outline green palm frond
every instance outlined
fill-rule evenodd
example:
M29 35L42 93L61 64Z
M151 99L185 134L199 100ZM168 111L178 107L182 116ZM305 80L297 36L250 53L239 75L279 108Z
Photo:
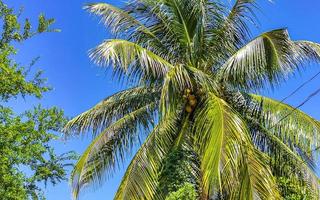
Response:
M174 142L178 135L180 125L181 109L173 113L171 113L161 120L159 123L149 135L144 144L140 148L132 160L121 182L118 190L115 197L116 200L129 199L135 200L146 199L163 199L160 193L156 193L157 188L158 180L157 180L162 161L170 151L174 145Z
M94 49L90 51L90 57L98 64L103 66L107 66L108 64L112 64L114 73L125 76L131 78L142 76L146 78L151 77L158 79L162 77L167 73L169 69L173 68L174 66L163 58L157 55L151 51L135 43L120 39L113 39L105 41Z
M77 199L80 189L90 184L101 184L105 172L111 173L125 158L126 152L127 154L137 139L137 134L138 129L145 130L150 126L154 115L155 104L153 103L136 110L126 115L103 130L91 143L77 162L71 175L71 180L73 191L73 197Z
M279 195L272 175L268 167L261 161L259 157L263 157L254 148L251 143L246 125L242 120L231 108L226 102L213 94L209 94L202 107L195 116L195 124L196 142L195 146L198 147L201 162L202 180L203 191L207 196L211 196L213 191L223 193L227 192L230 197L238 196L242 199L254 199L259 196L262 199L267 199L271 197L276 197ZM234 189L237 187L241 188L238 190Z
M227 59L241 46L245 45L250 38L250 31L248 23L255 23L254 9L256 5L255 0L236 0L235 3L229 11L225 5L219 5L214 8L214 12L217 13L217 26L214 26L211 31L213 35L211 42L212 49L215 53L216 51L213 63L217 64L223 62ZM211 65L207 67L212 67Z
M151 88L143 86L139 86L119 92L111 96L100 102L92 108L69 121L65 127L63 132L74 133L83 133L91 130L95 133L101 131L115 121L121 118L125 115L135 110L151 103L155 103L159 102L160 92L159 88Z
M295 45L297 45L300 50L302 55L306 55L304 56L312 59L306 61L315 61L319 63L320 59L320 44L315 42L307 41L303 40L305 41L294 41Z
M287 143L287 144L292 143L294 144L306 153L311 156L312 154L312 149L320 145L320 122L308 115L298 109L284 103L277 101L273 99L257 95L251 95L255 100L261 103L264 121L264 126L269 130L277 134L277 136Z
M175 19L170 23L176 28L172 30L177 30L176 34L179 38L182 47L186 47L188 50L190 55L192 51L192 47L191 45L192 41L192 37L190 32L193 28L187 25L192 25L192 23L188 23L187 19L188 20L190 20L191 16L194 14L193 9L190 4L185 4L183 1L179 0L166 0L165 3L170 9L173 15L172 15ZM193 1L189 2L192 4Z
M196 64L198 58L194 54L199 55L200 51L202 52L206 49L202 49L204 42L201 38L205 32L204 27L208 25L206 18L208 13L213 14L208 10L214 6L209 6L216 3L203 0L190 0L187 5L184 0L176 0L154 1L144 0L140 2L146 7L140 6L138 11L136 12L149 22L149 28L161 41L164 46L166 46L166 51L170 52L171 55L176 55L172 59L180 59L184 61L192 62ZM211 21L214 18L210 18Z
M243 116L250 121L254 120L254 121L267 129L270 132L280 139L291 148L299 148L299 150L310 156L312 155L312 150L319 145L319 122L310 116L298 109L279 101L263 96L253 94L249 95L245 93L236 92L238 93L226 94L230 97L227 101Z
M313 42L311 41L303 40L299 40L294 42L298 45L306 46L305 47L305 48L309 47L311 49L308 49L308 51L313 52L315 52L319 54L320 48L320 44L318 43Z
M185 67L181 65L172 68L166 75L162 88L160 102L160 109L162 116L168 113L172 112L177 109L178 103L182 99L181 95L176 95L172 96L169 94L182 94L184 89L189 88L191 89L192 85L190 77Z
M312 129L318 129L317 121L314 125L307 120L313 120L306 114L290 106L272 99L267 98L267 101L262 100L267 97L255 95L248 96L246 93L227 94L230 97L227 101L237 109L248 123L250 129L252 142L259 150L268 154L272 159L271 163L274 173L281 176L300 177L300 180L303 180L315 194L319 192L319 182L315 171L317 167L313 156L314 154L310 148L315 145L304 145L309 143L308 139L292 140L300 130L296 125L301 126L298 124L302 123L313 130L309 132L316 135L318 131ZM294 112L300 112L301 116L295 117L294 121L284 121L286 122L279 121L285 116L290 117L289 113ZM295 126L289 126L291 130L287 131L286 127L289 123ZM288 170L289 165L293 169L289 171ZM303 125L300 129L304 130ZM278 122L279 124L275 126Z
M185 4L182 0L166 0L162 1L142 1L151 6L150 12L152 13L151 17L154 18L154 22L150 27L159 37L164 44L164 45L168 45L169 50L173 55L177 55L184 61L191 59L192 45L192 35L191 30L194 30L194 26L193 28L189 26L191 21L189 21L193 15L194 11L192 6L194 1L190 1L189 4Z
M239 199L246 199L250 200L261 199L281 199L276 183L269 166L265 164L268 158L259 151L255 149L249 147L244 153L242 162L240 165L240 171L242 179L240 185L240 190ZM236 193L238 192L233 192Z
M159 40L151 40L146 37L139 37L139 44L148 44L152 49L155 52L159 55L164 57L165 55L172 63L176 63L179 61L183 60L185 56L185 53L180 53L185 51L180 48L179 40L174 29L178 27L172 26L172 20L170 15L168 15L166 11L168 10L164 4L164 1L144 0L137 5L133 2L134 3L129 3L129 7L137 8L133 12L148 22L148 26L154 35L156 35Z
M301 65L303 61L316 59L308 54L301 47L290 40L287 30L283 29L280 29L265 33L253 40L238 50L222 67L219 71L221 78L230 83L246 88L263 88L267 84L272 86L277 84L286 79L290 73L294 72Z
M210 3L209 1L203 0L198 0L194 7L197 11L195 14L195 18L194 20L195 26L193 36L193 42L191 47L192 51L193 49L191 59L193 63L194 66L200 66L203 68L205 67L200 65L206 65L206 61L205 55L206 55L209 48L209 40L205 38L206 33L208 36L210 27L208 22L215 19L216 16L216 12L210 12L210 10L216 10L211 8L215 7L215 3Z
M243 45L247 40L250 36L250 30L248 26L248 22L249 23L255 24L256 22L254 11L254 9L256 6L256 1L254 0L236 0L236 1L229 14L223 22L222 25L222 31L229 37L231 37L227 41L235 43L232 45Z
M107 27L111 28L112 33L117 34L124 34L129 32L129 36L132 32L138 32L141 34L145 34L150 36L155 37L149 29L145 26L140 21L136 19L127 12L121 9L109 4L105 3L91 3L93 4L88 4L83 8L85 9L92 13L101 17L102 18L101 20Z
M301 176L304 180L312 189L315 193L319 193L319 180L314 169L315 164L313 160L307 160L302 157L298 149L279 138L279 137L270 130L269 130L259 123L251 119L248 121L258 127L258 130L255 130L255 135L259 134L261 138L265 141L266 144L262 147L258 144L256 145L261 147L259 148L264 148L270 156L275 156L276 153L279 158L279 152L286 157L286 159L289 163L289 160L294 163L294 165L299 169L287 173L293 176ZM268 145L267 148L265 145ZM273 150L276 149L276 152ZM278 167L280 166L275 166ZM301 175L302 172L302 177Z
M172 59L175 58L171 55L174 51L172 48L172 42L170 49L166 48L162 39L164 30L163 32L164 25L168 27L168 21L161 23L158 22L158 18L154 16L158 13L160 17L158 6L163 5L159 2L153 1L144 1L137 4L134 1L129 3L125 8L121 9L106 3L100 3L88 4L85 8L90 12L102 17L101 21L108 27L110 27L113 34L128 38L129 41L133 41L142 46L148 45L151 51L168 60L168 56ZM150 14L148 13L154 10L154 14ZM151 9L146 6L146 5L154 7Z
M219 85L215 79L215 78L211 73L207 73L197 68L191 66L187 66L186 68L189 72L191 78L196 86L193 87L197 88L201 88L203 91L208 92L218 93L217 92Z

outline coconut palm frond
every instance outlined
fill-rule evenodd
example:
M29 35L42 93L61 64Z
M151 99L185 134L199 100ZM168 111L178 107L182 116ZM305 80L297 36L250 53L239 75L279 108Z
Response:
M180 125L181 109L173 113L168 114L165 118L162 118L158 125L154 129L149 135L145 142L140 148L132 160L121 182L118 190L115 197L116 200L129 199L137 200L144 199L163 199L160 193L156 193L157 189L158 180L159 172L161 165L162 161L170 151L170 149L174 146L174 142L178 135Z
M250 38L250 30L248 26L248 22L249 23L256 25L256 21L255 10L254 10L257 6L255 0L237 0L231 10L224 23L223 24L223 28L231 38L232 38L236 45L240 45L248 41L246 40Z
M200 110L195 116L196 138L196 144L201 161L202 181L203 190L207 196L211 196L213 191L218 191L222 195L225 191L231 196L239 196L246 199L252 199L259 197L262 199L279 196L278 192L270 170L260 158L261 156L254 148L251 143L248 130L244 122L231 108L226 102L213 94L209 94L207 99ZM235 190L234 187L239 187L239 190Z
M275 134L289 145L289 143L294 144L306 153L311 156L312 154L312 149L320 145L320 122L311 117L300 110L282 102L277 101L273 99L257 95L251 95L256 101L260 102L262 109L263 118L264 126L269 130L275 133Z
M206 56L209 51L209 46L210 46L209 42L211 34L212 33L209 33L211 23L214 22L216 17L217 17L217 12L211 12L209 11L214 11L213 7L216 7L216 3L212 3L208 1L204 0L197 0L195 6L193 4L193 6L196 11L194 16L194 20L195 26L193 36L193 41L191 49L193 50L192 52L191 59L193 63L193 66L197 67L201 67L203 68L205 67L201 65L205 65L207 64L205 60L209 58L204 57Z
M253 140L257 147L263 151L269 154L274 160L274 162L281 162L280 157L285 157L286 162L285 164L292 162L295 168L291 171L284 172L289 176L300 176L310 187L315 193L319 193L319 179L316 174L316 165L315 161L311 159L306 158L301 154L301 150L293 145L289 144L278 137L278 135L272 131L266 128L258 122L256 122L252 119L249 119L249 123L250 123L256 127L253 134ZM275 165L275 166L279 172L282 165Z
M310 136L293 140L300 131L296 125L303 123L311 129L310 133L317 135L317 122L313 125L307 120L314 120L302 112L302 118L298 117L292 121L280 122L277 126L273 126L280 120L287 115L292 112L294 108L285 104L283 106L281 102L270 99L271 103L264 103L262 96L254 95L250 96L244 93L239 93L230 95L233 99L229 99L229 103L235 107L235 108L246 120L250 130L252 142L259 150L268 154L272 158L271 165L275 174L282 176L292 176L299 177L306 182L315 193L319 191L318 179L315 172L317 167L314 157L316 154L313 150L315 144L314 141L310 141ZM292 170L288 171L288 166L292 167ZM288 130L287 125L292 130ZM300 129L304 129L303 125ZM297 110L298 113L302 111Z
M147 49L135 43L126 40L116 39L113 39L105 41L94 49L90 51L90 57L98 64L104 66L108 66L108 64L112 64L113 68L113 72L121 77L122 76L131 77L142 76L146 78L148 77L152 77L156 79L162 78L169 70L174 67L174 66L164 59Z
M139 86L119 92L111 96L100 102L92 108L85 112L79 115L68 122L64 129L64 133L84 133L90 131L94 133L102 131L104 129L112 123L133 111L151 103L155 103L159 102L160 94L159 88L151 88L143 86Z
M268 84L272 86L279 84L282 81L287 79L289 75L297 69L307 60L314 60L316 55L317 54L310 55L302 45L298 45L291 40L286 29L280 29L264 33L241 48L223 65L219 71L221 78L227 82L228 81L238 87L254 89L267 87Z
M77 162L71 175L71 181L73 192L73 196L76 200L81 188L93 185L99 185L103 183L106 171L110 176L116 168L125 160L127 154L136 142L139 136L137 133L138 130L145 131L151 126L150 122L152 122L156 104L152 103L136 110L126 115L109 126L93 140Z
M177 109L178 103L182 101L182 96L180 95L171 95L174 94L182 94L186 88L191 88L192 82L191 84L191 79L188 72L184 66L180 65L173 68L166 74L162 88L160 102L160 109L162 116L166 114L166 113L170 113Z
M213 37L212 42L222 58L219 59L227 58L231 52L231 54L239 47L244 45L248 41L251 36L249 25L249 23L256 24L255 14L254 14L256 6L256 0L237 0L229 12L227 10L229 10L222 5L220 9L214 8L215 11L219 10L219 15L227 15L222 18L218 18L218 26L213 28L212 32L214 33L215 37ZM223 13L228 12L225 14Z
M240 165L240 172L242 177L240 191L239 195L240 199L248 199L252 200L259 199L280 199L280 195L278 189L274 176L273 176L270 168L267 164L268 158L264 154L257 150L250 147L244 152L243 159Z
M206 92L210 92L217 93L218 87L219 89L219 85L216 81L215 77L210 73L206 73L203 71L197 68L190 66L188 66L186 67L189 72L190 76L194 81L197 85L196 87L201 89ZM198 91L196 92L200 92L202 91Z
M295 45L297 45L301 52L301 54L305 55L305 56L301 58L304 59L304 57L311 58L306 61L314 61L319 62L320 60L320 44L318 43L313 42L309 41L302 40L300 41L294 41Z
M139 32L140 34L144 34L153 37L155 37L149 29L142 23L138 20L136 19L127 12L124 10L112 5L105 3L90 3L92 4L88 4L83 8L85 9L89 11L89 12L101 17L101 21L109 28L111 28L112 33L117 34L115 35L123 34L127 34L131 35L132 33Z
M180 59L184 61L188 61L196 64L199 55L199 51L205 51L199 47L204 45L202 38L205 31L203 26L207 26L209 19L206 22L206 14L208 11L209 4L213 4L215 3L202 0L190 0L187 5L183 0L151 1L145 0L143 2L149 10L143 13L150 23L149 29L158 37L170 53L176 56L172 59Z

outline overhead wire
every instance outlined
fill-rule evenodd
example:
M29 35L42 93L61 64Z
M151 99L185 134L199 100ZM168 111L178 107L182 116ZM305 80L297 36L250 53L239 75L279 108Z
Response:
M320 71L313 76L298 87L291 93L280 101L279 103L283 103L285 101L289 98L293 96L295 94L301 89L313 80L318 76L320 75Z
M304 105L313 98L320 93L320 88L319 88L312 93L301 103L297 106L292 109L288 114L284 116L270 128L270 130L272 129L282 121L288 117L298 109Z

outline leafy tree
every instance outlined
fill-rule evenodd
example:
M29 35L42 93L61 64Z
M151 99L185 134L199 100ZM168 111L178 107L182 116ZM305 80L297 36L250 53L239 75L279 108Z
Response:
M183 149L184 148L179 148L172 151L164 161L163 167L160 174L159 181L158 192L160 193L166 194L175 193L170 196L172 200L173 199L181 195L196 195L195 192L197 186L198 188L197 177L193 172L197 171L196 166L190 165L190 163L197 163L197 157L193 153ZM175 192L180 190L181 191L176 193ZM195 196L193 199L197 198Z
M58 131L65 125L66 121L62 110L55 107L46 109L36 105L33 109L17 115L11 108L5 106L7 102L14 98L21 96L31 95L40 98L43 92L47 92L50 88L45 85L45 79L41 77L42 72L40 71L31 76L30 68L35 64L36 59L32 62L30 67L24 68L14 61L14 57L17 51L13 44L22 42L40 33L51 31L50 26L55 21L52 19L46 19L44 15L40 15L39 22L37 30L33 30L27 18L22 25L19 21L19 14L15 14L13 10L0 1L0 17L2 28L0 40L0 195L1 199L12 200L35 199L45 199L39 183L47 184L47 182L54 184L66 179L66 167L71 165L71 160L75 159L75 154L71 152L60 155L55 154L54 150L50 145L51 141L57 139L56 131Z
M175 192L170 193L166 199L167 200L196 200L197 197L195 196L197 195L195 191L194 185L190 184L191 183L187 183L180 188L180 189Z
M312 193L310 193L310 191L306 185L304 185L296 178L279 177L277 180L277 182L279 186L280 191L284 198L284 200L301 200L316 199Z
M192 178L187 177L200 199L279 199L287 193L280 190L282 182L277 182L277 177L296 178L309 187L310 193L319 195L319 180L315 173L313 148L320 143L320 123L301 111L281 102L252 93L276 86L282 83L303 65L320 60L320 45L309 41L296 41L291 39L286 29L273 30L252 38L249 23L256 22L255 16L256 0L236 0L231 9L220 0L131 0L121 9L105 3L88 4L85 9L101 17L103 22L115 34L116 38L106 40L91 51L89 56L100 66L112 66L115 77L135 86L108 97L89 110L72 119L65 128L65 132L78 134L92 131L96 136L79 160L72 173L73 196L77 198L81 189L88 186L99 185L103 182L105 175L109 176L116 170L142 138L146 138L129 165L116 194L114 199L164 199L169 198L184 189L177 187L177 191L170 191L161 181L171 177L171 173L164 173L163 169L174 168L181 169L181 165L169 166L167 160L182 146L184 157L197 157L187 161L191 170ZM292 171L285 170L286 166L292 166ZM158 192L160 188L172 193Z

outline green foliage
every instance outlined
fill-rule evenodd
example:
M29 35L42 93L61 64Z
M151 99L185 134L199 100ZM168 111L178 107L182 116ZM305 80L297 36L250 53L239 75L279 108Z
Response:
M50 25L54 23L54 19L46 19L44 15L39 15L39 22L37 30L33 30L31 25L29 19L25 19L23 24L19 22L19 15L15 14L13 9L10 8L0 0L0 21L2 25L1 35L0 42L0 100L5 101L12 97L19 95L25 96L26 95L34 95L40 98L43 92L49 91L49 87L44 85L45 81L41 76L43 71L39 71L32 75L30 73L30 69L35 63L37 59L33 60L29 67L23 67L16 63L12 58L17 52L17 51L13 45L14 42L18 42L20 43L40 33L51 31L58 31L55 29L50 29Z
M170 193L166 198L165 200L196 200L197 194L195 189L193 185L189 183L187 183L180 187L180 189L175 192Z
M281 193L284 198L284 200L312 200L317 198L311 194L310 188L309 188L296 178L294 177L290 178L282 177L278 177L277 180L278 185Z
M41 78L42 71L40 71L34 75L34 76L31 80L27 80L26 73L29 71L24 68L19 66L10 59L10 56L14 55L12 47L8 47L0 52L0 100L8 101L11 97L15 97L18 95L22 95L23 97L26 95L34 95L39 98L42 96L42 92L48 91L50 89L46 86L44 86L45 79Z
M73 152L57 155L51 145L54 140L58 139L56 132L60 130L66 124L66 119L62 110L56 107L50 108L44 108L39 105L30 110L20 114L14 113L13 109L4 106L9 100L22 96L31 95L40 98L43 92L49 91L49 87L45 85L45 79L43 79L41 70L31 75L30 68L37 62L35 58L27 68L21 66L15 62L14 57L17 53L16 47L12 46L18 42L20 43L39 33L50 31L49 27L55 21L52 19L47 20L43 15L40 15L38 29L33 31L29 20L25 19L24 25L19 22L19 16L0 0L0 23L2 27L0 42L0 198L6 200L45 199L40 185L50 183L54 185L66 179L66 167L71 166L71 160L75 160L76 156Z
M71 165L63 162L75 159L74 153L59 155L55 155L53 150L50 146L50 142L58 137L53 132L57 131L65 124L66 120L63 115L63 111L57 108L44 109L39 106L30 111L28 111L21 115L16 116L11 109L1 106L0 109L0 189L0 195L6 199L26 199L30 195L35 195L42 191L36 184L43 181L46 185L48 181L54 184L66 179L66 172L64 168Z
M194 163L197 159L194 153L186 151L180 148L170 152L170 153L164 161L159 180L159 192L167 194L174 192L183 193L182 191L188 190L190 183L195 193L195 187L197 184L197 179L193 173L194 169L190 163ZM182 188L187 187L184 189Z

